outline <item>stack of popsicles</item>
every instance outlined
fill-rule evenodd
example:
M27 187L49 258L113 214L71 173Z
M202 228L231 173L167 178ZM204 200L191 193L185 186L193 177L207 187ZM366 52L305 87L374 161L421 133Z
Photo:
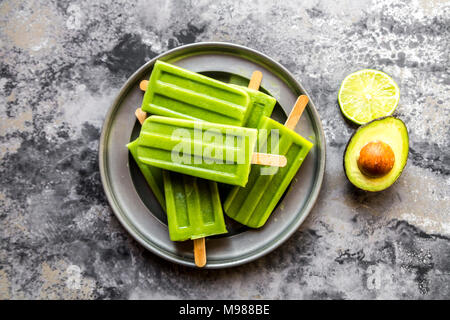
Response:
M279 123L269 118L276 103L274 98L258 90L263 75L258 70L253 73L248 88L219 81L161 61L156 61L149 81L141 81L141 89L146 91L141 108L135 112L142 125L139 137L127 145L129 150L157 199L167 214L170 239L174 241L194 240L194 258L197 266L203 267L206 263L205 237L227 233L223 211L231 218L252 228L258 228L263 226L292 180L312 146L312 143L298 135L294 129L308 101L306 96L300 96L285 125ZM222 205L217 182L234 185Z

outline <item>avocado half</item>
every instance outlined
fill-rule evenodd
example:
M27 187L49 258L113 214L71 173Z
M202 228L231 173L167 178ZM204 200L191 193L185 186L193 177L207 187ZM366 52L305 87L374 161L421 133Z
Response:
M353 135L347 144L344 156L344 169L347 177L350 182L357 187L363 190L375 192L383 190L391 186L398 178L401 174L406 164L409 150L409 140L407 128L402 120L389 116L374 120L359 128ZM395 158L392 168L387 174L377 177L369 176L363 173L358 165L361 149L370 143L376 141L380 141L390 146L394 154Z

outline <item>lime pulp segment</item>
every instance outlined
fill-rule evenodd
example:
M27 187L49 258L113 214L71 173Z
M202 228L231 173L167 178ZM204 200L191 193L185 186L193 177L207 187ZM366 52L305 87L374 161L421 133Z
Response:
M339 104L342 112L346 118L358 124L364 124L377 118L391 115L397 106L399 99L399 88L393 79L383 72L369 69L364 69L351 74L346 77L342 83L338 96Z

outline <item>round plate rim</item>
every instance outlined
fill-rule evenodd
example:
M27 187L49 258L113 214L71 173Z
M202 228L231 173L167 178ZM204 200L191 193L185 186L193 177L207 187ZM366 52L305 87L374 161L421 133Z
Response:
M105 151L105 143L108 136L111 121L113 120L118 106L127 92L130 88L130 83L134 83L143 71L145 70L157 60L183 50L190 49L195 49L214 48L221 47L228 50L232 50L245 51L282 71L284 77L289 78L289 83L293 83L301 92L309 97L308 93L304 88L292 75L286 68L266 55L256 50L241 45L225 42L198 42L177 47L158 55L147 62L143 65L129 77L120 90L110 107L105 117L101 131L98 156L101 181L110 207L121 224L133 238L151 252L165 259L175 263L195 268L195 264L178 258L176 255L166 252L161 252L160 248L155 244L147 242L140 233L133 225L116 201L108 180ZM324 177L326 158L326 149L325 136L319 114L313 102L309 98L308 111L316 121L313 122L319 134L316 138L319 144L319 161L317 177L309 195L309 200L306 205L297 213L297 217L302 210L304 212L296 221L288 226L284 232L269 245L262 249L254 255L245 257L239 260L231 260L221 263L216 263L212 265L207 265L203 268L212 269L227 268L241 265L255 260L263 256L276 249L290 237L300 226L309 215L316 202L320 192Z

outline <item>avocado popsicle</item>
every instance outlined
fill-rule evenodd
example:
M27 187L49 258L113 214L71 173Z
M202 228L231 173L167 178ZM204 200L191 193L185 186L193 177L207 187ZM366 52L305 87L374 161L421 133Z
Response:
M238 126L242 126L245 122L250 113L250 98L246 91L237 86L233 86L205 76L158 60L155 64L149 80L142 104L141 109L145 112L152 114L183 119L200 120Z
M267 135L266 146L269 153L272 147L278 148L278 153L287 157L287 165L282 168L278 168L275 174L262 174L261 167L253 167L250 173L247 185L244 187L234 187L227 197L224 203L224 211L231 218L243 224L253 228L258 228L264 225L270 215L300 167L313 145L312 143L302 137L293 130L299 119L308 101L307 96L300 96L285 125L280 124L272 119L266 117L259 123L259 129L264 129L268 132L278 133L278 143L272 143L272 134ZM260 140L260 147L262 143Z
M254 152L257 135L257 129L239 127L206 122L156 116L150 116L144 122L138 140L138 159L143 163L164 169L224 183L245 186L247 181L251 163L275 166L286 166L286 158L282 156Z
M217 80L159 61L156 61L151 77L149 81L145 80L141 81L140 86L141 90L146 91L142 105L142 111L158 115L185 119L202 120L210 122L228 124L252 128L256 128L259 122L263 116L270 116L276 103L276 99L262 92L258 91L259 85L262 78L262 73L256 70L252 75L248 87L245 87L231 83L227 84ZM245 111L244 119L241 115L242 108L237 105L227 109L222 109L224 102L225 101L211 98L211 104L202 109L196 105L202 105L201 97L204 91L210 92L221 91L225 87L236 95L237 93L234 89L238 90L243 98L243 93L247 94L249 99ZM183 91L184 95L176 96L177 102L172 101L176 98L160 97L163 95L168 95L172 93L163 90L167 88L168 83L173 83L177 84L177 90ZM183 87L179 88L179 84L168 76L163 74L168 71L180 77L184 77ZM233 115L233 119L227 117L223 115L218 115L217 112L226 113L229 111ZM209 87L195 83L199 79L205 82ZM178 100L186 101L189 97L189 106L187 101L182 109L180 106L182 102ZM192 90L201 90L189 96ZM244 105L244 98L239 104ZM222 105L216 105L217 100ZM189 90L185 89L190 84ZM220 96L218 92L214 96Z
M223 214L222 207L216 182L164 170L163 173L167 210L168 222L170 237L171 241L183 241L188 239L192 240L218 234L222 234L227 232L225 225Z

